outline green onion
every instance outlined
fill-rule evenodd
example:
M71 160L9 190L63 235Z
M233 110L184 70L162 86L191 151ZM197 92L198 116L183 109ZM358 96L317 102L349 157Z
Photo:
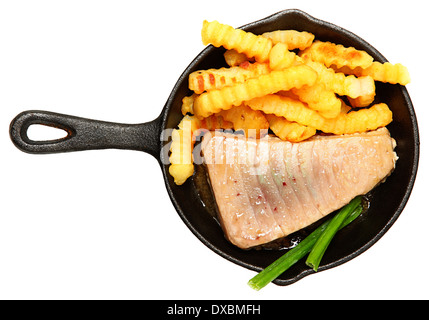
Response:
M318 239L324 232L332 220L332 218L322 224L296 246L287 252L251 279L249 280L248 285L255 290L260 290L276 278L301 259L308 253L311 251ZM353 210L343 222L340 228L344 227L350 223L362 213L362 206L357 205ZM362 197L357 197L348 205L345 208L356 202L360 203Z
M248 283L249 286L256 290L259 290L275 279L281 274L305 256L312 248L316 242L319 237L327 227L330 221L326 221L297 245L267 267L251 279Z
M344 220L340 228L341 229L343 228L352 222L362 213L363 209L362 201L359 205L359 206L355 208L351 214ZM360 202L361 201L361 197L358 198L360 198Z
M317 240L307 258L306 263L309 267L312 267L314 271L317 271L318 267L323 256L326 250L334 236L340 228L345 219L361 204L361 198L355 198L347 205L340 210L340 212L333 217L326 228Z

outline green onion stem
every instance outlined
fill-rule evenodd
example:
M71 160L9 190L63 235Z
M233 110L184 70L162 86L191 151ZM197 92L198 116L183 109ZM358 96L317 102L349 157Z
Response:
M317 240L307 258L306 263L309 267L312 267L314 271L317 271L321 260L325 252L331 241L337 232L340 228L345 219L361 204L361 198L355 198L347 205L340 210L340 212L333 217L326 228Z
M305 255L311 251L318 239L324 232L332 220L332 219L328 220L322 224L296 246L290 250L252 278L249 280L248 285L255 290L260 290L305 256ZM362 213L362 206L358 205L361 201L361 197L357 197L348 205L346 207L354 203L352 211L343 221L340 227L341 229L350 223ZM357 203L357 207L354 205Z

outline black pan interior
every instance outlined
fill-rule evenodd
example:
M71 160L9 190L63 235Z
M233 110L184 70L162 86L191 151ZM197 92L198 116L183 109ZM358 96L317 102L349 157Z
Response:
M399 157L396 169L384 184L377 187L371 194L371 200L368 212L338 234L323 259L318 272L337 266L360 254L373 244L386 232L399 216L409 197L417 170L419 150L419 142L416 118L408 92L403 86L377 83L376 102L381 101L387 103L393 112L394 120L388 127L397 144L396 151ZM213 200L210 195L207 183L200 176L190 179L182 186L176 186L168 172L168 165L161 165L168 191L175 207L183 220L190 229L204 244L223 257L237 264L259 272L285 252L277 250L241 250L227 241L218 223L213 217ZM299 10L287 10L247 25L242 28L256 34L279 29L292 29L311 32L320 40L333 42L365 50L377 60L383 62L387 61L376 49L354 34L334 25L314 18ZM162 129L175 128L182 118L180 110L182 97L191 94L187 80L189 74L195 70L221 67L226 66L223 59L224 49L209 46L196 57L179 79L168 100L163 111ZM279 277L274 283L281 285L288 285L313 272L301 261ZM163 164L168 156L167 152L163 152L160 160ZM163 135L162 143L164 147L168 142L167 136Z

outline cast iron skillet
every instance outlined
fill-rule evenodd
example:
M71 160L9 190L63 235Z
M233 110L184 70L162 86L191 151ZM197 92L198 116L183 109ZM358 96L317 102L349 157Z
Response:
M160 164L168 193L178 213L190 230L208 247L223 257L239 265L258 272L285 252L277 250L242 250L227 242L217 221L212 217L214 204L206 180L194 177L181 186L176 186L168 172L168 148L162 148L168 144L168 136L163 130L176 127L181 119L181 99L191 93L188 88L188 75L195 70L224 67L223 50L208 45L192 62L180 77L169 97L159 117L151 122L139 124L119 124L92 120L43 111L27 111L20 114L10 123L10 136L15 145L23 151L36 154L112 148L144 151L154 156ZM393 111L394 120L388 127L397 144L396 151L399 157L396 169L386 181L371 192L371 205L367 213L339 232L325 255L319 268L319 272L342 264L362 253L375 243L394 223L403 209L410 195L417 172L419 152L419 141L417 121L409 95L403 86L377 83L377 101L386 102ZM320 40L333 42L365 50L377 60L383 62L387 61L376 49L354 34L337 26L314 18L299 10L286 10L247 25L243 29L258 34L279 29L292 29L311 32ZM64 129L69 133L65 138L48 141L31 141L27 135L27 128L33 124L40 124ZM274 282L279 285L288 285L313 272L301 261L284 273Z

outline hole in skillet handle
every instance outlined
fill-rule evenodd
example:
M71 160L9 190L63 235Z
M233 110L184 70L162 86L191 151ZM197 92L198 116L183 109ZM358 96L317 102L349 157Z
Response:
M397 219L405 206L410 195L416 177L419 154L419 140L416 116L406 88L398 85L385 85L377 82L377 99L387 103L393 112L394 121L387 127L398 144L397 151L400 159L395 170L385 183L376 188L373 192L374 196L366 218L351 225L342 234L342 241L337 241L326 254L318 272L338 266L356 257L368 249L384 235ZM180 186L175 186L168 174L168 166L164 166L163 169L168 189L175 207L190 230L209 248L224 258L238 265L259 272L282 255L284 251L263 251L241 250L227 241L221 229L209 213L205 204L198 205L203 200L197 191L199 181L193 179ZM387 61L375 48L356 35L340 27L315 18L299 10L293 9L279 12L266 18L244 25L242 29L258 34L281 29L292 29L314 33L317 39L337 43L367 51L375 60L383 62ZM188 89L186 78L192 71L223 66L224 61L223 57L224 49L208 46L194 59L178 82L167 109L166 120L167 127L175 127L180 120L181 98L192 93ZM315 272L305 265L305 260L297 263L273 282L278 285L289 285Z
M37 124L33 124L28 127L27 134L29 140L34 141L46 141L59 140L64 138L68 136L70 134L67 131L62 129L46 125Z

